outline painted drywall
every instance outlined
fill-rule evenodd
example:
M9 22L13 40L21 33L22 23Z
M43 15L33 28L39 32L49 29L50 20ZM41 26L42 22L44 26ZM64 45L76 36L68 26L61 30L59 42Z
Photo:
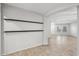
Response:
M43 32L17 32L19 33L15 32L17 33L4 33L4 51L5 49L4 54L7 54L21 50L22 50L34 47L41 45L42 45L43 37ZM34 21L39 22L43 22L42 16L38 14L30 12L26 10L25 10L15 7L7 5L4 4L3 8L5 9L3 10L4 14L3 12L4 18L15 19L23 20ZM4 29L5 31L14 30L43 30L43 24L39 24L31 23L22 22L8 21L4 20Z
M78 37L77 46L78 50L77 48L77 54L79 57L79 6L77 6L77 22L78 28L77 26L78 30L77 35Z
M5 31L16 30L42 30L43 29L42 24L31 23L23 22L10 21L8 21L4 20L4 29Z
M0 56L1 54L1 2L0 4Z
M76 21L75 23L71 23L70 26L70 34L76 37L77 37L78 30L78 26Z
M8 34L7 32L4 36L5 36L5 42L4 40L5 46L5 50L6 54L12 53L13 52L22 50L34 47L41 45L42 45L42 38L43 40L42 36L43 38L43 33L41 32L31 32L25 33L27 32L23 33L25 32L21 33L12 33Z
M10 18L15 19L24 20L35 21L39 22L37 21L42 22L43 22L41 15L35 14L37 13L30 12L26 10L24 10L20 8L9 6L5 4L4 7L4 17L6 18Z
M48 18L44 16L44 37L43 44L46 45L48 44L48 39L50 35L50 28L51 30L50 25L51 24L49 19Z

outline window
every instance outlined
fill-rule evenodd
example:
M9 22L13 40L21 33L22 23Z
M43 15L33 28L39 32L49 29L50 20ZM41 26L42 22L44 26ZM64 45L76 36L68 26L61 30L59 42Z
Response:
M51 24L51 32L54 33L59 33L57 34L61 33L59 34L65 34L69 32L69 24Z

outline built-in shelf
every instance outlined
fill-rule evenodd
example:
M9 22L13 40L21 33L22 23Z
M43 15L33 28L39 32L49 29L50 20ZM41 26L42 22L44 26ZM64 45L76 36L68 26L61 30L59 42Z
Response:
M33 21L22 20L12 19L3 19L5 20L14 21L23 22L34 23L39 24L43 24L43 22L39 22Z
M40 32L44 30L17 30L15 31L3 31L6 33L18 32Z

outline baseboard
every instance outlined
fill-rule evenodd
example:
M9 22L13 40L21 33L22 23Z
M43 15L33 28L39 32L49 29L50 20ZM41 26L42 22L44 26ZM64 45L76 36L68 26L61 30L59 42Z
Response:
M16 50L17 51L13 51L6 53L4 53L3 56L11 54L17 52L28 49L40 46L43 44L40 44L30 47L22 49Z

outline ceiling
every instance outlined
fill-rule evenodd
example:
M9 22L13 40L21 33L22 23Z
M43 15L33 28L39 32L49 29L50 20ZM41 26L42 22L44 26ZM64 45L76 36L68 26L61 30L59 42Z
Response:
M28 10L34 12L38 13L42 15L49 15L52 11L52 13L62 9L67 8L71 6L75 6L79 4L69 3L6 3L9 5L14 6Z

